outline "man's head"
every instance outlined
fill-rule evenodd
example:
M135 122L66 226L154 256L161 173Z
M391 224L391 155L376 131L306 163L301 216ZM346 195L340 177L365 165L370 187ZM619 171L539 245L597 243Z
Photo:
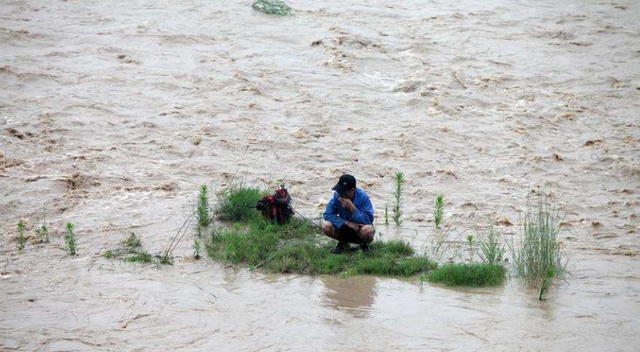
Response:
M341 176L337 184L332 189L337 192L341 197L352 199L354 198L356 186L356 181L355 177L351 175L346 174Z

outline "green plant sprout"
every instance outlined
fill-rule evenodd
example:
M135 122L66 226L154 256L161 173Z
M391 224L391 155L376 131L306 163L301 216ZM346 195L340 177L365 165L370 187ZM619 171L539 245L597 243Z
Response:
M24 222L25 221L20 220L17 224L18 234L18 249L20 250L24 249L26 242L25 234L26 226Z
M433 216L434 214L434 220L436 229L440 229L441 227L442 222L444 214L444 207L443 196L441 195L437 195L435 200L434 211Z
M397 172L395 175L395 183L394 200L395 202L393 208L393 219L396 225L399 226L402 224L402 220L403 212L402 208L403 198L402 200L403 195L405 179L403 172Z
M77 248L76 237L74 231L74 224L70 222L69 221L66 225L65 241L69 255L77 255Z
M207 227L210 222L210 217L208 195L208 190L206 185L202 185L198 196L197 205L197 222L200 227Z

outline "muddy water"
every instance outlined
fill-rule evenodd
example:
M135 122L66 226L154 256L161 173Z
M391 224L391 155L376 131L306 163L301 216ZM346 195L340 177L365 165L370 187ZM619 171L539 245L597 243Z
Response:
M640 308L640 223L640 132L638 119L640 89L640 6L633 1L460 1L292 2L296 16L276 19L250 10L250 1L80 1L2 1L0 8L0 251L0 349L30 351L370 350L637 351ZM410 279L273 276L193 260L188 240L176 249L176 266L157 269L108 261L100 255L135 230L151 253L165 247L190 210L197 185L206 183L216 190L238 179L257 186L287 182L301 212L312 217L321 212L335 178L348 170L372 196L379 220L393 192L391 175L400 169L406 173L405 225L403 230L377 225L382 238L403 237L420 247L432 239L431 205L434 194L445 194L447 214L462 231L492 223L509 237L518 233L518 216L528 194L543 189L557 197L567 216L563 244L572 259L572 276L543 303L514 279L501 288L451 290ZM43 220L56 229L51 244L16 251L14 224L22 218L31 226ZM76 223L81 255L73 259L64 255L60 230L67 220Z

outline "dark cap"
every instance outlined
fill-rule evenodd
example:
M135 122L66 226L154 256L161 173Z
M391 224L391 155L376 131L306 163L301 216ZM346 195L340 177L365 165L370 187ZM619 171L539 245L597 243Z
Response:
M345 193L345 191L346 191L354 187L356 187L356 181L355 177L351 175L346 174L341 176L338 182L338 183L331 189L337 192L341 195Z

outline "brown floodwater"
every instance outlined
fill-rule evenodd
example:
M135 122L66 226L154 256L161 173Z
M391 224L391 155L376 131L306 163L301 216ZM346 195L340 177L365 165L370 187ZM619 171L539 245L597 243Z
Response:
M273 17L251 10L251 1L2 1L0 14L0 351L281 351L286 350L399 351L636 351L640 350L640 127L640 5L635 2L498 0L476 1L291 1L295 16ZM236 182L269 187L286 182L300 212L312 218L321 214L336 178L345 171L355 175L374 201L379 238L404 238L426 251L433 240L432 204L435 194L445 194L446 216L458 228L447 244L460 259L469 256L460 245L471 231L492 224L508 238L518 238L527 195L545 191L562 205L566 230L560 237L570 261L570 276L543 301L514 277L498 288L452 289L408 278L272 275L193 259L190 238L177 246L175 266L157 268L104 259L103 252L118 245L131 230L141 237L146 250L156 254L166 247L193 207L197 186L206 183L215 191ZM405 222L400 230L382 223L383 208L392 202L394 172L406 173ZM62 227L68 220L75 223L80 256L68 257L63 250ZM46 220L54 230L51 244L34 244L32 227ZM24 251L17 251L15 224L22 218L27 222L29 241Z

